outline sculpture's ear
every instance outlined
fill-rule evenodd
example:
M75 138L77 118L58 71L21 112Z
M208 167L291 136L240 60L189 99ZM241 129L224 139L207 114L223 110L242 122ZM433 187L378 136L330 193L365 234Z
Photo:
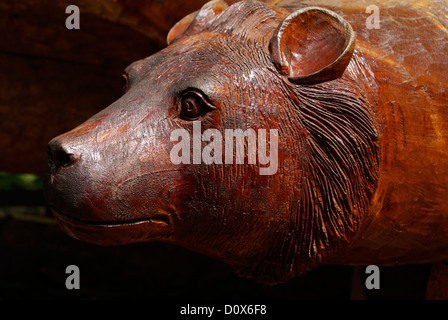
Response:
M190 25L198 13L198 11L194 11L196 12L191 13L183 18L174 25L169 32L167 36L167 44L170 44L176 38L180 35L184 33Z
M349 23L334 12L321 8L311 7L296 11L284 19L275 31L269 45L271 59L280 73L288 77L289 81L295 84L314 84L333 80L341 77L350 61L355 45L355 34Z
M176 38L183 34L187 32L191 32L198 29L202 27L209 21L213 18L218 15L228 7L228 4L222 0L213 0L208 2L198 11L193 12L182 19L173 26L169 32L167 38L167 43L169 44L173 42Z

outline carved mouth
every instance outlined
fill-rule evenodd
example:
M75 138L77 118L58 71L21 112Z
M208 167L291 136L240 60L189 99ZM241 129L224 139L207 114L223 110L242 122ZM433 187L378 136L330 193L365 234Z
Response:
M69 216L63 213L55 207L50 207L52 212L65 232L71 236L79 240L102 245L117 245L155 240L167 240L171 232L169 215L160 213L150 217L146 218L122 221L96 221L84 220Z
M69 220L76 223L88 226L112 227L114 226L129 225L137 224L147 222L152 223L163 224L167 225L170 223L167 215L161 214L153 216L149 218L145 218L129 220L117 221L102 221L84 220L69 216L63 213L55 207L50 207L50 208L54 215L58 218L60 217L64 220Z

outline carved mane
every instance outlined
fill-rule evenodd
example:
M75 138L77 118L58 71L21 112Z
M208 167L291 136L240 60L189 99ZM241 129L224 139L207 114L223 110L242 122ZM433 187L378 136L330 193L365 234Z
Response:
M375 110L373 98L366 95L364 83L371 83L371 75L363 64L361 54L356 52L347 70L341 79L317 85L307 86L285 85L289 90L291 107L295 112L296 124L301 135L295 139L304 139L305 153L300 161L302 176L296 177L301 195L290 203L290 229L283 242L276 247L260 265L253 267L238 267L237 270L241 275L255 278L260 281L270 283L282 282L310 270L348 243L354 234L366 220L369 214L370 202L374 193L379 172L379 161L378 125L374 118ZM369 77L368 81L363 77Z
M375 94L367 95L367 91L375 92L375 82L369 66L364 63L362 53L357 48L342 78L315 85L295 85L278 75L271 85L279 86L285 100L280 102L283 110L289 110L290 115L277 116L280 122L291 122L296 126L295 139L302 147L300 158L297 162L301 166L300 175L294 177L300 191L298 196L290 201L290 228L285 238L268 253L262 262L255 266L236 266L236 271L241 275L255 278L259 281L270 283L281 282L311 269L348 242L368 216L370 202L378 179L379 159L378 128L375 118ZM266 64L270 70L274 70L267 48L273 30L288 13L285 9L274 8L260 3L241 2L234 5L217 17L205 28L210 31L225 35L251 49L257 56L245 60L244 68L250 68L258 63Z
M348 243L350 236L357 231L369 213L370 200L373 195L378 177L379 161L379 151L377 125L374 116L375 108L366 95L365 89L359 84L368 83L362 77L365 66L360 62L361 58L358 51L353 57L349 68L341 79L315 86L297 87L294 102L308 134L309 157L303 185L303 192L297 217L293 217L298 223L296 244L298 257L301 265L312 265L337 250L343 243ZM299 272L305 272L298 266Z

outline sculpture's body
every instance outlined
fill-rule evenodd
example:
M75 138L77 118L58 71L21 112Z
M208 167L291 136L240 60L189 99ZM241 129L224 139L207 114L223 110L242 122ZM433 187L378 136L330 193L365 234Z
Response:
M382 264L436 262L448 259L448 136L447 9L437 2L426 7L379 4L381 22L379 30L366 28L366 4L333 6L329 3L312 3L341 14L345 19L324 9L298 9L308 7L306 3L276 7L259 3L242 2L227 8L222 2L216 1L178 23L169 34L170 46L155 55L134 63L127 69L128 90L122 98L77 128L51 141L46 197L66 231L79 239L107 245L154 240L176 243L235 265L239 272L269 283L283 281L308 270L319 263ZM202 129L278 129L278 171L271 175L259 175L260 164L173 164L169 154L176 143L169 139L174 129L183 128L192 133L195 118L200 119Z

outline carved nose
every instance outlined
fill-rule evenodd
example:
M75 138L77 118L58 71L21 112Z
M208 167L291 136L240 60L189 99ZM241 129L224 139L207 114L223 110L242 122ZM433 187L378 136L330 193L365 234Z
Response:
M51 173L56 173L62 168L68 168L72 166L79 160L80 156L69 152L64 147L58 139L54 139L48 143L47 151L48 157L48 165Z

